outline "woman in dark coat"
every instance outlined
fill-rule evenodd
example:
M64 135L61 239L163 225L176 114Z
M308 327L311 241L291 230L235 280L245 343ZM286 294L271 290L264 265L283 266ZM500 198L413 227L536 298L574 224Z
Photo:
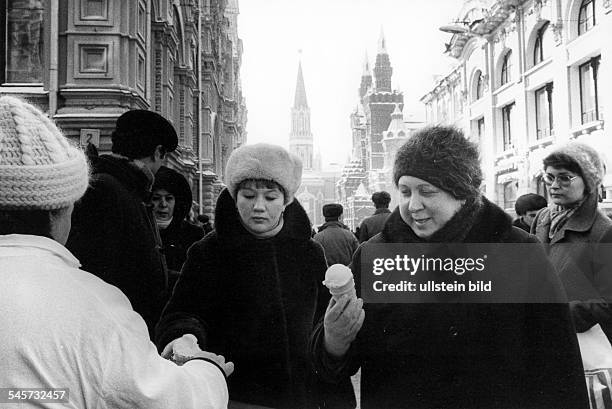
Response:
M399 243L406 249L437 243L477 243L495 249L496 262L484 270L493 287L504 294L505 304L485 292L420 294L421 298L403 303L371 303L362 308L363 300L349 297L330 302L325 318L316 326L311 343L314 363L319 377L329 382L340 381L361 369L361 405L362 409L383 408L523 408L588 408L586 389L578 346L561 286L540 246L534 244L525 269L507 268L521 258L506 243L537 243L536 238L512 226L510 217L479 193L482 178L476 146L467 140L459 130L447 127L431 127L417 132L397 153L393 177L400 194L400 204L386 221L383 231L358 249L353 259L352 269L358 287L368 279L368 264L362 264L362 255ZM419 271L415 277L424 277L428 280L447 276L439 271L427 272ZM450 257L449 246L436 244L445 257ZM468 273L455 279L470 278Z
M181 275L157 329L157 345L162 348L186 333L195 335L201 348L210 351L224 351L225 357L235 363L235 373L229 378L230 400L275 408L308 408L313 406L309 400L312 396L308 381L309 363L307 358L308 340L314 324L322 315L329 299L328 291L322 286L326 265L322 248L310 238L311 227L306 212L293 197L301 181L301 161L278 146L260 144L243 146L234 151L228 161L226 172L227 188L220 194L215 211L215 230L190 249Z
M160 234L169 274L169 288L172 289L177 279L182 266L186 258L187 251L190 246L204 236L204 232L201 228L190 223L185 219L189 212L192 202L192 194L189 184L183 175L162 165L156 174L152 190L151 202L153 206L153 212Z
M555 149L544 160L544 180L548 185L552 203L538 214L532 225L532 231L542 242L547 243L550 258L566 290L572 315L577 332L584 332L596 324L600 324L608 339L612 340L612 248L612 222L598 207L598 194L604 174L603 163L597 151L587 145L575 141Z

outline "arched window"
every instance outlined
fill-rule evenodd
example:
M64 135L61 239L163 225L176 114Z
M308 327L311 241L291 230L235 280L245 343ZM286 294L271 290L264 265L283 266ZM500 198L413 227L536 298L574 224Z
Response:
M588 31L596 24L595 11L595 0L583 0L581 4L579 12L578 25L578 35L581 35Z
M512 59L512 50L508 51L504 57L501 70L501 85L503 85L511 81Z
M550 42L549 40L550 36L548 30L549 26L549 22L547 22L538 30L534 48L534 66L540 63L546 59L549 55L550 49Z
M476 82L475 92L475 96L474 100L478 100L484 96L484 78L482 74L483 73L479 71L477 75Z

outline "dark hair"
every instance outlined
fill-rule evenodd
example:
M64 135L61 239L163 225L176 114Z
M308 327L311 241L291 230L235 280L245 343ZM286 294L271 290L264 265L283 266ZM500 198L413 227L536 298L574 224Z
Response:
M202 223L208 223L210 221L210 217L208 215L202 214L204 215L198 215L196 220Z
M48 210L36 210L0 210L0 235L16 234L33 235L51 238L51 224L50 220L52 211Z
M388 192L384 191L379 191L381 192L376 192L372 194L371 199L377 209L380 208L386 208L388 207L391 200L390 194Z
M547 200L543 196L532 193L521 195L516 201L515 204L515 209L516 213L520 216L525 215L528 211L532 211L541 209L547 206Z
M239 183L236 189L236 193L241 189L246 187L247 184L251 183L255 183L256 188L274 189L276 188L280 190L284 197L287 201L287 195L284 188L276 182L271 180L259 179L245 179Z
M584 178L581 168L577 161L570 156L564 153L552 153L543 159L544 170L549 166L559 169L562 168L574 173Z

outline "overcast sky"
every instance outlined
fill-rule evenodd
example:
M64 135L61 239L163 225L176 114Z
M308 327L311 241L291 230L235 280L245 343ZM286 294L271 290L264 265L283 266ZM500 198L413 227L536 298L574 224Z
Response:
M268 142L288 147L291 112L295 90L298 66L301 57L308 103L311 111L311 124L315 148L320 150L325 168L329 162L344 163L351 151L351 134L349 116L358 102L358 92L366 50L373 68L382 26L393 71L392 86L404 93L405 103L404 116L407 120L411 115L424 119L424 108L418 100L432 88L434 75L447 73L453 60L443 55L444 43L450 40L451 35L439 31L438 27L454 20L462 7L463 0L240 0L240 13L238 23L239 36L243 41L242 84L248 110L247 143Z

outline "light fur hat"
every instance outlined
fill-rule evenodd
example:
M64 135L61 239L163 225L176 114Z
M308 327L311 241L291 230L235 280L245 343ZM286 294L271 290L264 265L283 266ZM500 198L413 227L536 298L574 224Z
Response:
M0 98L0 209L11 210L51 210L67 207L78 200L87 189L89 177L88 163L83 152L68 141L54 123L35 107L15 97L4 96Z
M543 161L544 163L544 171L546 168L546 161L552 156L560 154L569 156L579 166L586 186L589 193L596 192L603 180L605 173L605 166L603 161L597 150L587 144L575 141L571 141L552 150Z
M228 160L225 173L225 180L230 194L235 200L239 184L243 181L249 179L256 179L273 181L279 184L285 191L285 203L291 203L297 190L301 184L302 164L300 158L279 146L270 144L261 143L252 145L244 145L233 151Z

